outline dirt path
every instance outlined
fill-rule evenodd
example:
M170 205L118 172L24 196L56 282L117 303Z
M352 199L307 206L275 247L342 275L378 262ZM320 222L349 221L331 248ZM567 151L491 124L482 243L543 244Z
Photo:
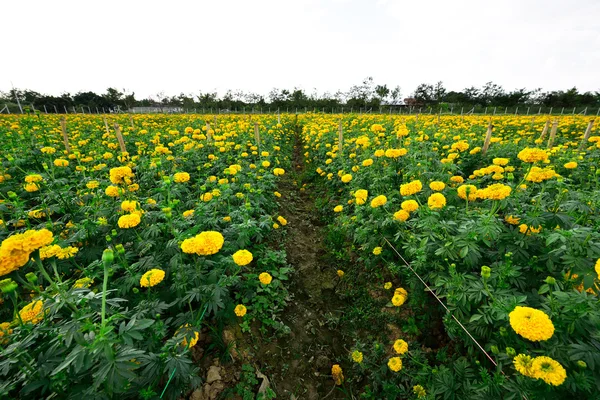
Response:
M278 399L322 399L328 395L328 399L345 398L339 390L332 391L334 385L331 375L331 366L344 360L348 354L344 347L344 341L338 323L343 308L334 291L338 280L335 267L328 260L324 242L325 228L318 218L313 195L315 189L301 190L303 184L300 180L305 165L302 153L302 144L298 138L296 142L293 163L293 170L286 174L278 190L282 193L280 213L288 220L285 248L289 263L296 269L289 285L293 297L283 318L284 322L291 328L291 334L264 344L257 361L262 365L263 372L269 376Z

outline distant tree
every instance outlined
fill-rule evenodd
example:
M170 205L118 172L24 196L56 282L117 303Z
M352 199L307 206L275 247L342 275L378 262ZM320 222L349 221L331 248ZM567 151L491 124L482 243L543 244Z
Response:
M433 88L433 92L432 95L433 100L436 104L442 102L446 94L446 90L443 85L443 81L438 81Z
M387 85L377 85L374 90L381 104L382 103L383 103L390 93L390 89L388 89Z
M420 104L424 105L433 103L434 97L434 87L429 84L421 83L423 84L418 85L414 92L412 97Z
M393 90L392 88L390 95L392 104L395 105L400 101L401 97L401 90L400 86L396 86Z

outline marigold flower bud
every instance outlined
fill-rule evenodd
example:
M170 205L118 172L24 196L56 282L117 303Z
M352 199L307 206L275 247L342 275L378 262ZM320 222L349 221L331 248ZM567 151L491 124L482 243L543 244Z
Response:
M14 292L18 287L17 283L15 282L10 278L8 278L0 281L0 289L2 293L7 294Z
M556 284L556 279L554 277L548 276L545 280L546 283L550 285L552 285Z
M124 246L121 244L117 244L115 247L115 248L119 254L124 254L125 252Z
M28 282L32 283L33 284L37 283L37 281L38 279L36 274L32 272L30 272L25 275L25 276Z
M481 269L481 275L484 280L486 280L490 278L491 273L491 269L487 266L482 266Z
M107 267L111 265L114 261L114 251L111 249L105 249L102 256L102 260L105 267Z
M510 357L515 357L516 355L516 350L514 348L510 347L506 347L506 354Z

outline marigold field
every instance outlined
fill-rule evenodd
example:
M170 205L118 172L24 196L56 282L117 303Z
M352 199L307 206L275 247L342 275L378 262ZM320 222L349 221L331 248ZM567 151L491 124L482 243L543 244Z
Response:
M60 115L0 116L0 398L265 399L566 399L600 399L600 138L591 116L330 115L309 113L272 115L67 115L63 128Z

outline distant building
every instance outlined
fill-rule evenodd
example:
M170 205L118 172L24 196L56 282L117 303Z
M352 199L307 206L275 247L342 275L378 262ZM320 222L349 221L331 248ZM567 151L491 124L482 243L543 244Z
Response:
M415 98L405 98L404 100L404 104L407 106L416 107L423 106L423 103L417 99Z
M136 113L183 113L184 111L183 107L167 106L150 106L146 107L132 107L131 112Z

